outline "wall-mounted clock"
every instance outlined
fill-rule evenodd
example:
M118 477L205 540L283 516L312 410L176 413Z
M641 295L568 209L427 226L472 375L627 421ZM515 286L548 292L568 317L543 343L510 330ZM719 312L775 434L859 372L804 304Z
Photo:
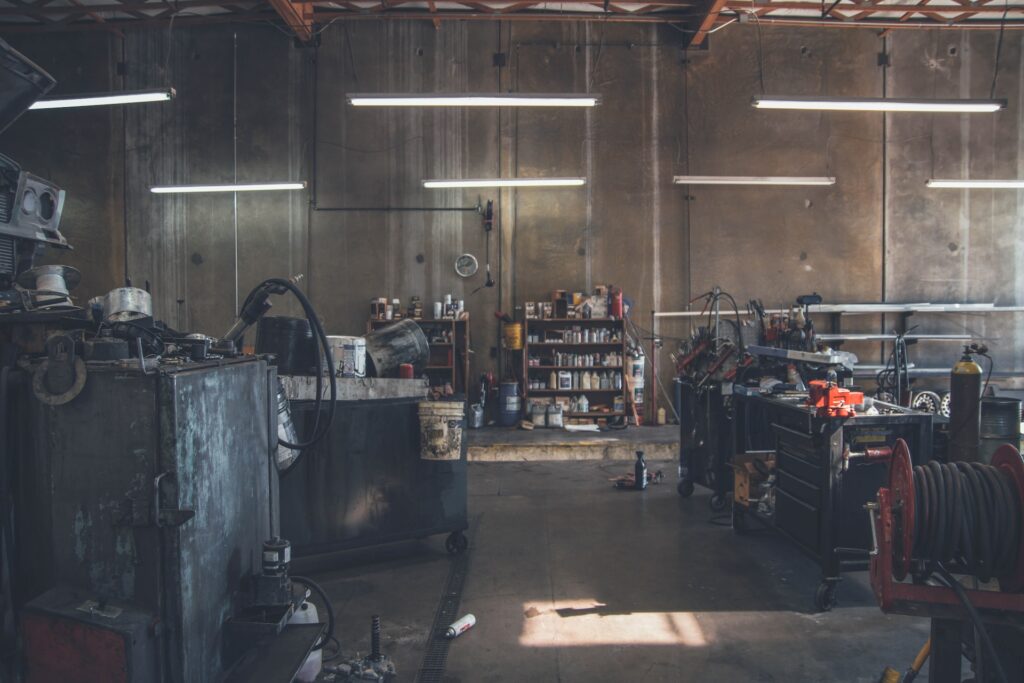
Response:
M466 253L459 256L455 262L455 272L461 277L466 278L475 274L478 269L478 261L474 255Z

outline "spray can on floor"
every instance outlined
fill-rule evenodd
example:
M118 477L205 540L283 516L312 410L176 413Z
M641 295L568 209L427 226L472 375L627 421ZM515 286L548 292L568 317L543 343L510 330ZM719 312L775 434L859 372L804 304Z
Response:
M476 622L476 617L472 614L467 614L453 623L446 629L445 636L447 638L452 639L457 637L474 626Z
M647 488L647 469L643 451L638 450L636 453L636 461L634 466L635 482L636 489L643 490Z

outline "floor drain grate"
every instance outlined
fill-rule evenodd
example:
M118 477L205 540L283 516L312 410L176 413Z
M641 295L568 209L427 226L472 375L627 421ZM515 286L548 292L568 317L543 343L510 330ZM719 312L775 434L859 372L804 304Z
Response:
M451 641L444 636L446 628L459 617L458 611L469 566L469 552L468 550L452 558L446 584L440 599L425 651L422 663L416 677L416 683L440 683L444 675L448 652Z

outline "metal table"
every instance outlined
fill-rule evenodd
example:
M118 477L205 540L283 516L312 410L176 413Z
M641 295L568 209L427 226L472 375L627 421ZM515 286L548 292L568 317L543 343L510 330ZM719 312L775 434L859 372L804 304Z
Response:
M460 552L466 548L467 510L467 445L463 438L460 460L434 461L420 459L418 403L426 398L427 386L423 380L368 379L338 379L338 396L334 421L326 438L303 454L294 467L282 477L280 487L281 513L281 535L292 543L294 556L300 557L354 549L445 533L449 534L446 545L450 552ZM284 377L285 390L291 402L294 420L301 434L310 434L315 416L311 377Z

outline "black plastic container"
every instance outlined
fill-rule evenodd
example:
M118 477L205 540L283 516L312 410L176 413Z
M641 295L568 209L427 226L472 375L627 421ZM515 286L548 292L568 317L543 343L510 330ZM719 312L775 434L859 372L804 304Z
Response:
M255 349L257 354L271 354L275 356L279 375L307 375L315 373L316 356L315 351L316 347L310 325L307 319L282 316L263 317L258 323Z

